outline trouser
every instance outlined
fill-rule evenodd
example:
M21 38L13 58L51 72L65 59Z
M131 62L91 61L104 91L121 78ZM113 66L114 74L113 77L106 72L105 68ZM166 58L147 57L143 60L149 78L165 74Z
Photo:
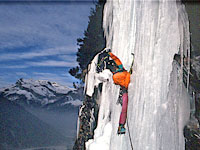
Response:
M123 100L121 113L120 116L119 124L123 124L124 125L126 121L127 115L128 100L128 94L126 91L124 94L123 92L122 100Z
M123 92L122 99L122 110L120 116L119 124L125 124L127 116L127 112L128 98L128 91L127 91L129 83L130 83L130 73L126 71L122 71L124 72L119 72L113 75L113 79L115 84L120 85Z

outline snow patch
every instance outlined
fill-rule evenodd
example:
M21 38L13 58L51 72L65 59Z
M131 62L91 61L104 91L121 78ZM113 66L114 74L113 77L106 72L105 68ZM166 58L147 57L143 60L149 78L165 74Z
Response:
M108 122L104 128L104 130L102 136L96 137L95 140L89 140L86 144L86 149L93 150L109 150L110 143L110 139L112 131L112 126L110 122L109 123Z
M74 106L81 106L82 105L82 101L81 101L77 99L76 100L72 100L61 104L61 106L68 104L70 104Z

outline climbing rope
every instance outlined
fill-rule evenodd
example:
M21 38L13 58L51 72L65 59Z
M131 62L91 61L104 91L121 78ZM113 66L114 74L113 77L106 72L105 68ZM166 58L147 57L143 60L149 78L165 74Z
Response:
M133 150L133 145L130 133L128 121L128 116L127 118L127 125L129 138L131 146L131 149Z
M127 117L127 125L129 138L131 146L131 149L133 150L133 145L132 138L131 138L129 126L128 121L128 115ZM131 53L133 56L133 60L130 68L129 73L132 74L132 69L134 62L134 55L135 54ZM127 107L127 111L128 113L128 109Z

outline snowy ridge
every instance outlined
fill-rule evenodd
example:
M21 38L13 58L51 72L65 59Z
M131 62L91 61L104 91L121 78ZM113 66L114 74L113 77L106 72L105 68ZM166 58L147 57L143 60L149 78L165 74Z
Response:
M117 136L117 130L121 110L121 106L116 104L119 92L119 86L113 84L112 80L104 81L101 95L99 99L100 107L98 119L98 125L95 131L94 139L88 141L86 144L86 150L131 150L131 144L133 144L134 150L185 150L185 143L183 133L183 129L189 119L190 112L189 99L190 99L186 88L183 84L183 73L182 69L178 68L173 59L176 53L180 53L183 59L183 55L190 56L189 24L184 5L178 2L162 0L158 1L148 1L116 0L106 2L104 9L104 26L107 43L107 47L111 48L113 53L119 57L127 70L129 70L132 59L131 53L135 53L135 61L128 92L129 101L128 108L128 119L131 141L128 133L127 122L125 126L127 130L125 135ZM97 76L94 68L90 68L90 72L92 76L86 83L87 89L86 93L93 93L94 84ZM92 65L97 60L93 60ZM181 65L183 68L183 61Z
M81 97L78 96L78 91L74 89L64 86L57 84L58 83L42 80L24 79L20 79L13 85L6 88L4 88L0 89L0 93L5 97L12 101L16 101L20 103L28 103L26 104L34 103L43 107L53 105L55 104L60 106L71 105L75 107L79 106L82 104Z
M77 99L76 100L63 103L62 105L61 103L62 106L67 104L71 104L75 106L79 106L82 105L82 101L81 101Z

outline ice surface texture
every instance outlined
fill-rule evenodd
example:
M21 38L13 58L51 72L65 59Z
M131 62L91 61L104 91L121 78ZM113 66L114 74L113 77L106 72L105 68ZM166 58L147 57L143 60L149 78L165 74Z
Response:
M134 150L184 150L185 146L183 133L183 129L189 118L189 98L187 91L182 82L182 70L178 69L176 63L172 61L176 52L186 56L189 55L189 25L187 16L184 5L178 2L172 0L168 1L163 0L159 1L149 0L142 1L136 0L110 0L105 4L104 11L104 17L103 28L104 26L107 44L106 46L111 48L113 53L120 58L125 68L129 70L132 60L131 52L135 54L135 62L133 66L133 72L129 86L128 92L129 96L128 113L128 120L131 138ZM110 80L103 83L102 95L99 100L101 102L99 114L98 125L95 131L95 135L93 139L86 143L87 150L131 150L130 138L128 134L117 136L117 129L119 122L119 118L121 110L121 106L116 104L119 92L119 86L115 85ZM94 85L96 78L89 78L90 82L86 83L90 90ZM91 90L86 93L94 92ZM127 128L127 124L124 126Z

